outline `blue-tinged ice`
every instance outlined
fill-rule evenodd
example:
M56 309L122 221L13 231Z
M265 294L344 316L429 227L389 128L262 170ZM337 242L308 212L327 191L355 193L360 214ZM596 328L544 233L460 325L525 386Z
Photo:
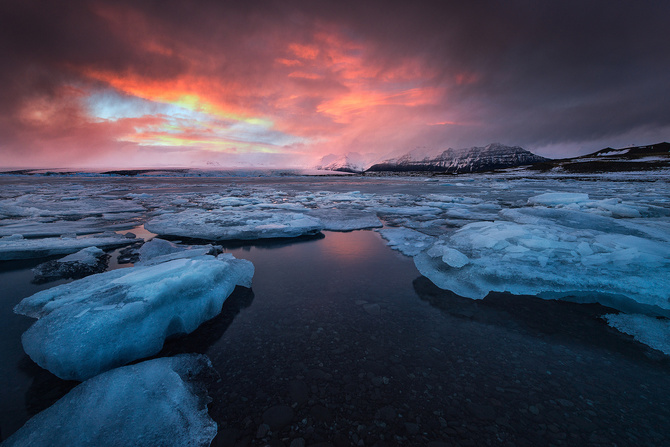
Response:
M661 314L667 314L670 309L670 243L627 234L605 232L590 228L563 226L564 221L538 224L498 221L470 223L448 235L444 235L427 250L415 256L415 264L420 272L441 288L450 290L462 296L478 299L485 297L490 291L505 291L517 294L529 294L552 298L572 297L577 301L592 300L628 311L640 305Z
M176 236L218 241L227 240L249 240L267 238L286 238L316 234L324 228L320 220L301 213L277 211L268 212L264 211L250 210L237 211L233 210L216 210L210 211L191 209L177 213L168 213L157 216L147 222L144 227L149 231L162 236Z
M179 446L200 447L209 446L217 432L217 425L209 416L207 410L208 397L200 380L202 376L214 375L211 363L207 357L200 355L182 355L170 358L161 358L115 369L99 375L77 386L53 405L32 418L19 430L3 443L4 447L27 446Z
M21 301L15 308L15 312L39 319L22 336L24 351L39 365L64 379L84 380L105 371L160 352L166 338L172 335L192 332L201 324L219 314L225 300L238 285L250 288L254 269L252 262L235 259L230 253L217 256L203 255L196 250L193 257L168 260L173 254L164 255L164 262L158 263L160 256L150 260L147 265L105 272L40 292Z
M399 227L400 228L389 228L377 230L388 243L390 247L408 256L414 256L425 250L435 242L437 238L422 233L411 229Z

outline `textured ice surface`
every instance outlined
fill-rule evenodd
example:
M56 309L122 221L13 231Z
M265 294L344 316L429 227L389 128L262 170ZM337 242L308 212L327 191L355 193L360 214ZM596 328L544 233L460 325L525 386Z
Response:
M104 254L104 251L97 247L88 247L77 252L66 256L62 258L57 260L58 263L69 263L76 262L87 265L92 266L96 264L101 256Z
M618 308L622 305L620 297L626 297L639 303L670 310L670 245L630 235L607 233L593 229L579 230L555 223L551 225L520 224L515 222L498 221L469 224L449 235L443 236L428 250L415 256L415 264L421 273L440 287L470 298L483 298L490 291L507 291L518 294L544 295L551 298L574 295L600 296L599 301ZM469 258L469 263L460 267L444 259L445 247L457 250Z
M348 209L321 209L312 211L307 214L318 219L323 223L324 230L337 231L348 231L361 229L380 228L383 226L378 217L373 213L369 211L354 210Z
M216 257L196 253L196 257L176 259L152 265L109 271L46 290L24 299L15 307L14 312L39 319L21 336L25 351L37 364L64 379L84 380L104 371L159 352L165 339L171 335L192 332L202 323L220 313L223 303L237 285L250 287L254 269L250 261L235 259L231 254Z
M155 238L141 246L139 250L139 262L136 263L137 266L144 266L153 265L168 261L185 258L191 258L203 255L215 255L221 252L221 246L205 245L191 245L187 246L181 245L158 238Z
M390 247L408 256L414 256L429 247L436 239L435 237L427 235L411 229L403 228L388 228L386 229L376 230L381 234L383 238L387 240Z
M603 316L609 325L624 333L631 335L640 342L665 353L666 355L670 355L670 320L666 319L661 319L645 315L633 314L609 314Z
M187 210L179 213L159 215L145 224L146 229L157 234L167 236L176 236L210 240L245 240L267 238L285 238L316 234L324 228L320 220L303 214L283 211L268 212L252 210L247 211L219 210L214 211L192 210Z
M54 255L74 253L88 247L109 248L121 247L127 245L140 241L140 239L131 238L121 235L113 233L109 233L100 235L76 238L77 237L65 237L34 239L27 239L19 235L7 236L0 238L0 260L23 259L45 257Z
M53 405L32 418L19 430L4 442L2 446L176 446L209 446L217 432L217 425L209 416L207 410L207 395L198 377L211 375L212 366L207 357L199 355L183 355L170 358L161 358L115 369L99 375L77 386Z

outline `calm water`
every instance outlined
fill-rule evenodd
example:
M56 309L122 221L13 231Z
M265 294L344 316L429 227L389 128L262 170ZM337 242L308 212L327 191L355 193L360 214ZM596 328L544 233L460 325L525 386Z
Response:
M252 290L240 288L225 302L222 314L190 335L167 343L162 355L189 352L207 353L222 379L210 387L210 414L221 427L213 445L289 445L294 438L303 438L307 445L328 441L333 445L505 445L670 445L670 366L666 359L608 327L598 316L609 311L597 305L587 306L499 294L476 302L437 289L417 272L411 259L390 250L378 234L370 230L345 233L324 232L325 237L297 241L229 247L225 250L254 263L256 270ZM77 383L61 381L32 363L21 349L20 337L32 320L12 314L12 307L21 299L56 283L33 286L30 268L39 262L0 263L0 282L2 286L0 340L0 427L3 439L18 429L26 420L58 399ZM282 428L268 430L262 425L273 411L287 419Z

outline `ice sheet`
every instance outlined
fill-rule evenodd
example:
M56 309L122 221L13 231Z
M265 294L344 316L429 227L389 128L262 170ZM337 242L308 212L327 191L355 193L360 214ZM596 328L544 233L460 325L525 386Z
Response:
M551 225L521 224L514 222L497 221L469 224L449 235L442 236L430 249L417 255L414 259L419 271L440 287L470 298L481 299L491 291L506 291L518 294L544 295L552 298L588 295L601 302L619 308L622 296L646 306L656 306L666 311L670 308L669 296L670 286L670 245L632 235L607 233L593 229L576 229L555 223ZM460 267L444 260L445 248L457 250L469 259L467 264Z
M154 233L164 236L176 236L218 241L227 240L244 240L268 238L286 238L316 234L324 228L321 221L313 217L298 213L277 211L273 212L267 212L252 210L248 211L220 210L205 211L201 210L188 210L178 213L170 213L157 216L145 224L145 228Z

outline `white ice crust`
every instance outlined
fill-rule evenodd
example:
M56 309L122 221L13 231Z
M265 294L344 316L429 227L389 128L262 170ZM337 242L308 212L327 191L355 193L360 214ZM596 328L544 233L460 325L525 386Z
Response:
M212 366L207 357L199 355L182 355L177 357L156 359L115 369L99 375L77 386L53 405L32 418L19 430L3 443L4 447L33 446L150 446L201 447L209 446L217 432L217 424L208 416L206 395L199 391L196 376Z
M110 369L159 352L165 339L171 335L192 332L201 324L219 314L225 300L237 285L250 287L254 269L250 261L235 259L231 254L215 256L195 254L192 258L171 259L171 254L152 259L152 264L102 273L40 292L21 301L15 308L15 312L39 319L22 336L24 351L39 365L64 379L83 380Z
M631 335L638 341L664 353L670 356L670 320L666 319L661 319L645 315L635 314L608 314L603 316L609 325L624 333Z
M191 209L177 213L162 214L152 219L145 224L145 228L154 233L164 236L176 236L218 241L227 240L244 240L268 238L285 238L316 234L324 228L320 220L300 213L277 211L269 212L253 210L236 211L232 210L218 210L208 211Z

